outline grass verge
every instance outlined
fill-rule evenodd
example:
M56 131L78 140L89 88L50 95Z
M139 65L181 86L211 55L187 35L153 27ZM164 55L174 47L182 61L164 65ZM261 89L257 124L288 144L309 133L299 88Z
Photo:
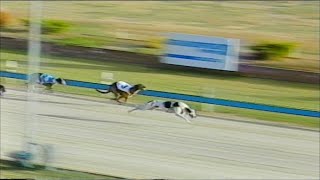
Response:
M319 92L318 85L278 81L263 79L242 77L203 73L186 72L164 69L149 68L132 64L124 64L112 62L107 62L61 57L46 56L41 59L41 72L50 73L62 78L101 83L101 73L105 72L113 74L113 81L120 80L124 80L132 84L138 83L142 83L146 85L148 89L187 94L196 95L256 103L295 108L319 111ZM307 127L319 128L319 119L313 118L296 116L242 109L196 103L189 103L196 109L205 113L221 113L264 120L299 125ZM25 52L18 52L6 51L2 49L0 55L1 70L9 70L6 66L9 61L16 61L18 65L15 70L21 73L27 73L27 58ZM54 86L55 91L97 97L103 97L94 90L73 87ZM130 102L139 103L153 99L152 97L138 96L129 100ZM1 78L3 84L14 84L18 81L5 79ZM110 94L105 97L111 97Z

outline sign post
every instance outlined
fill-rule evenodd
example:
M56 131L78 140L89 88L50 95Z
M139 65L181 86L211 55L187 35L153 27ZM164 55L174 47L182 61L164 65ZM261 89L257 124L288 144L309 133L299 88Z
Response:
M30 22L29 33L28 56L28 74L37 73L40 69L41 45L41 29L42 7L42 1L30 1L30 16L29 20ZM28 85L27 99L26 106L25 131L25 137L24 148L26 152L32 155L37 153L34 149L36 133L37 128L38 124L37 115L37 111L39 108L39 92L37 89L33 89L33 85L29 84Z

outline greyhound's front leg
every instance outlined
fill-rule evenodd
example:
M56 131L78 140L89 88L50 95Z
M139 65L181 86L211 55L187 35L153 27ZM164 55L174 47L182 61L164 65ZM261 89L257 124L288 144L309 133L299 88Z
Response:
M189 123L191 123L190 119L188 117L190 116L187 116L188 114L184 108L182 111L182 115L185 120Z
M184 111L180 108L175 107L174 110L175 114L180 117L182 118L189 123L191 123L191 121L187 118L186 117Z
M189 123L191 123L191 121L184 115L186 114L181 114L180 116L186 121Z
M120 95L116 100L116 101L121 104L124 103L119 100L123 98L126 98Z

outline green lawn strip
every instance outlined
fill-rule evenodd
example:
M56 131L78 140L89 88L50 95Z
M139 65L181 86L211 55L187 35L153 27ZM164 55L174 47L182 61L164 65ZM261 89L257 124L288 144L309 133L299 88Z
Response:
M279 123L290 126L298 126L315 129L319 129L320 125L320 121L318 119L309 117L290 115L285 114L268 112L253 110L238 108L233 108L229 107L206 104L202 103L188 102L191 106L197 110L199 115L202 115L219 118L226 118L230 119L241 120L244 118L250 118L249 121L262 120L268 122L272 122ZM113 98L112 93L107 95L98 93L92 89L73 87L65 87L58 85L54 87L55 92L66 93L76 95L82 95L92 97L101 98L102 101L106 100L106 102ZM1 85L2 83L9 87L14 88L25 89L26 87L23 81L19 80L10 79L4 78L0 78ZM128 103L133 104L137 104L144 103L151 100L156 99L148 96L136 96L136 97L129 99ZM164 98L156 98L157 99L168 100Z
M125 64L103 61L98 61L60 57L47 56L42 58L41 71L68 79L100 83L101 81L101 73L106 72L113 73L115 80L123 80L132 84L141 83L146 85L148 89L162 91L195 95L240 101L264 104L310 110L319 110L319 86L311 84L297 83L254 78L224 75L212 72L212 74L177 70L150 68L132 64ZM16 71L22 73L27 73L27 58L25 54L21 53L19 54L7 51L1 50L1 68L5 71L5 60L14 60L18 62L19 66Z
M88 173L76 171L61 169L50 170L46 170L43 166L37 165L33 169L21 167L16 163L11 161L1 160L0 161L0 165L1 169L0 178L11 179L33 179L37 180L48 179L54 180L63 179L63 180L68 179L86 180L91 179L89 180L100 179L106 180L119 179L124 179L122 178L110 176L100 175Z
M304 127L319 129L320 127L320 123L319 119L309 117L292 115L286 114L282 114L270 112L261 111L245 109L234 108L226 107L220 107L222 106L215 108L215 112L217 112L225 114L230 114L242 117L246 117L256 119L272 122L285 124L290 125L300 125Z
M199 114L212 117L232 119L238 120L242 120L244 119L238 117L243 117L248 118L252 121L257 120L261 120L265 121L270 122L280 123L285 125L286 124L290 126L296 126L296 125L304 127L311 128L319 129L320 127L320 121L316 118L301 116L300 116L285 114L270 112L254 110L241 108L238 108L223 106L207 104L202 103L188 102L192 107L200 111Z
M120 2L98 2L94 4L87 2L78 3L74 2L49 2L44 8L44 18L49 19L62 19L68 21L81 22L84 24L88 24L94 27L102 27L100 31L102 32L107 28L116 24L123 24L137 22L132 25L147 28L151 24L156 25L169 24L174 27L181 25L188 27L201 27L211 29L212 32L215 29L229 29L229 31L236 30L240 37L243 30L250 31L257 31L261 33L270 33L275 34L282 33L287 35L309 37L313 34L305 32L315 32L317 24L312 22L317 19L317 6L320 2L298 3L284 3L280 6L279 3L261 2L186 2L182 5L181 2L133 2L125 5ZM29 8L29 2L2 2L1 5L8 10L14 12L18 18L24 17L28 14ZM235 25L240 28L231 28ZM209 19L206 17L216 17ZM197 16L192 15L197 13Z

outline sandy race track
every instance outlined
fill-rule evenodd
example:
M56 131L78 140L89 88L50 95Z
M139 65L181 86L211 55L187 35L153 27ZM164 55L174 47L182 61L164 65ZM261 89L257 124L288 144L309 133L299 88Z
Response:
M211 118L199 117L189 124L170 113L158 111L138 111L128 114L130 107L104 102L100 102L69 97L43 94L38 96L38 103L27 102L25 92L8 89L7 94L1 98L1 158L8 159L8 153L21 149L24 141L24 134L30 132L30 126L34 128L34 141L40 144L51 144L54 148L54 158L52 166L128 178L210 179L224 179L228 178L247 179L319 179L319 132L279 127ZM27 121L26 113L31 111L36 113L35 122Z

